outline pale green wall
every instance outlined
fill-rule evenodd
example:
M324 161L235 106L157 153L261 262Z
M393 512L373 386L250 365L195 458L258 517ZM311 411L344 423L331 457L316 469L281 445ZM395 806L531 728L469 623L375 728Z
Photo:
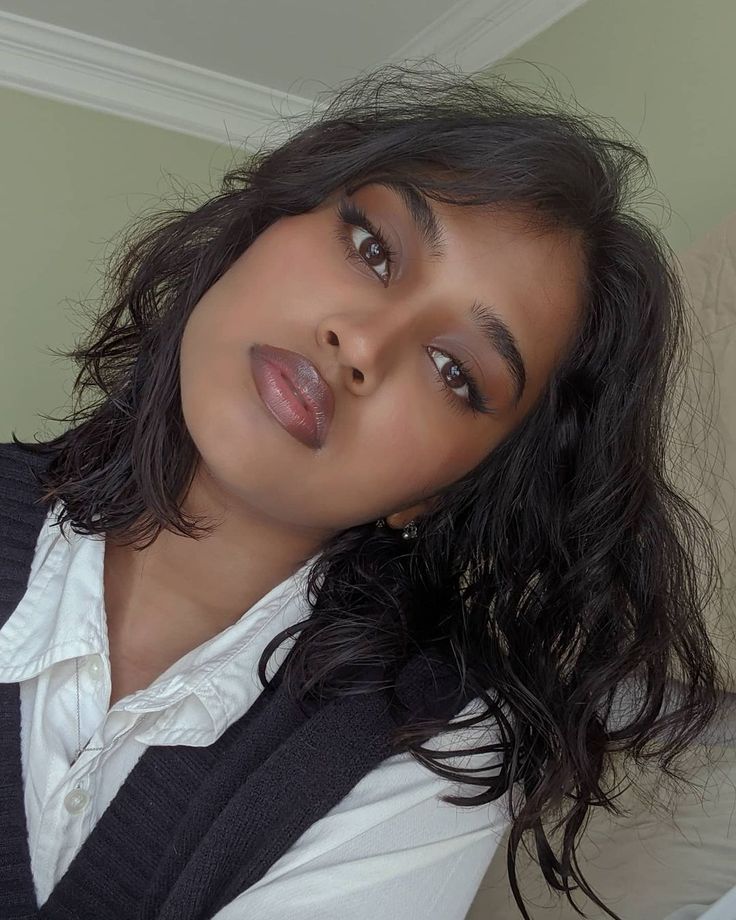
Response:
M54 414L67 409L73 375L71 362L51 356L46 348L68 349L81 332L83 321L72 303L94 295L99 282L103 256L111 240L140 212L154 208L161 197L176 205L177 189L186 193L191 203L214 188L233 154L225 146L0 87L0 291L0 441L8 441L12 430L26 438L63 429L36 417L39 412Z
M498 67L514 81L539 84L541 77L530 64L518 63L518 59L536 63L568 98L572 93L583 107L614 118L629 132L634 135L647 152L657 184L674 210L665 232L676 251L689 246L736 207L736 2L732 0L590 0L518 50Z

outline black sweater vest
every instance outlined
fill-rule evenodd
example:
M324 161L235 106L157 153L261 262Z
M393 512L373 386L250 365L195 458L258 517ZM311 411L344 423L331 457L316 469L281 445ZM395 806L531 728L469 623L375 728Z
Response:
M456 672L432 649L411 658L401 670L392 695L386 691L347 695L320 705L304 705L306 715L280 684L285 662L274 677L273 687L263 691L248 711L209 747L153 746L146 750L42 907L37 906L30 864L21 766L19 685L0 683L0 920L206 920L262 877L307 828L343 799L362 777L395 752L389 745L389 731L397 724L427 715L452 717L471 700L460 688ZM46 515L35 473L49 460L8 443L0 446L0 627L4 624L24 595L38 535Z

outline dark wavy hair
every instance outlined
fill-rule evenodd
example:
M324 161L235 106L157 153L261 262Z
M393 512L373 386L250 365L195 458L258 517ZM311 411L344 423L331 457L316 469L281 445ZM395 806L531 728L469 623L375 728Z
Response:
M582 241L587 274L580 331L541 396L521 424L472 471L445 489L432 510L419 520L417 541L402 541L393 530L366 524L348 528L325 543L308 572L311 617L279 634L264 651L258 670L264 687L267 660L285 639L297 634L283 679L295 699L317 691L324 697L370 690L346 682L342 666L384 664L394 675L415 648L439 647L485 707L461 723L443 718L397 728L393 743L439 775L482 788L476 796L443 796L457 806L483 805L507 797L511 823L507 867L516 904L529 920L515 871L519 845L531 836L545 879L573 903L576 886L614 918L585 880L575 850L593 806L619 813L605 779L617 753L637 764L655 759L666 775L675 775L675 762L716 713L720 675L702 616L718 582L714 536L704 516L672 484L665 464L673 394L689 341L686 307L672 254L657 229L636 214L636 196L651 179L645 155L618 130L488 75L471 77L439 66L391 66L361 74L332 93L328 106L317 106L287 139L271 150L265 146L224 175L220 192L194 209L168 209L146 217L111 263L101 310L87 339L68 354L81 366L75 382L76 403L64 434L27 449L58 452L44 477L45 498L63 501L63 520L79 533L104 534L143 548L164 528L196 538L207 530L180 509L198 460L180 405L178 356L183 329L197 301L264 229L283 216L311 211L337 188L383 181L453 205L486 205L529 214L534 227L576 232ZM482 723L492 725L485 746L440 754L425 746L428 729L437 734ZM498 754L492 775L480 776L443 765L443 758L462 753ZM635 707L626 720L613 719L618 692L638 687ZM562 837L558 854L544 823L554 813Z

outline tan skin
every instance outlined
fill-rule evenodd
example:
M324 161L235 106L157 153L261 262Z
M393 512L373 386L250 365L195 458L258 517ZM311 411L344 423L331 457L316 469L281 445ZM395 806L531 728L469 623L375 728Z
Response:
M272 588L291 575L338 531L385 516L390 527L400 528L432 507L432 497L475 467L528 413L573 336L581 313L583 267L577 240L560 232L530 232L521 216L431 203L442 224L446 255L436 259L424 246L401 196L386 185L366 184L352 196L397 252L391 272L375 246L367 257L346 258L346 242L337 237L340 226L364 257L374 241L365 230L342 224L336 214L337 193L312 212L280 219L259 236L197 303L184 332L181 346L181 396L185 422L202 460L184 506L216 526L210 536L195 541L164 530L145 551L106 541L105 597L112 669L112 703L148 684L186 653L236 621ZM278 424L260 401L249 368L248 346L262 342L302 353L313 361L334 391L335 411L325 444L316 450L297 441ZM514 404L512 378L500 357L485 345L466 314L475 300L491 306L516 337L527 374L522 400ZM469 366L494 414L474 414L463 407L465 378L455 378L445 393L437 370L454 366L449 353Z

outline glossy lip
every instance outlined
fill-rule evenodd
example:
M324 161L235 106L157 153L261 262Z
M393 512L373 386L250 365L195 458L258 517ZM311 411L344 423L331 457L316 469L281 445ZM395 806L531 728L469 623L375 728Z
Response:
M255 344L250 347L251 368L257 390L267 409L286 430L299 441L314 449L323 446L334 412L334 399L332 391L312 362L301 354L285 349L263 344Z

